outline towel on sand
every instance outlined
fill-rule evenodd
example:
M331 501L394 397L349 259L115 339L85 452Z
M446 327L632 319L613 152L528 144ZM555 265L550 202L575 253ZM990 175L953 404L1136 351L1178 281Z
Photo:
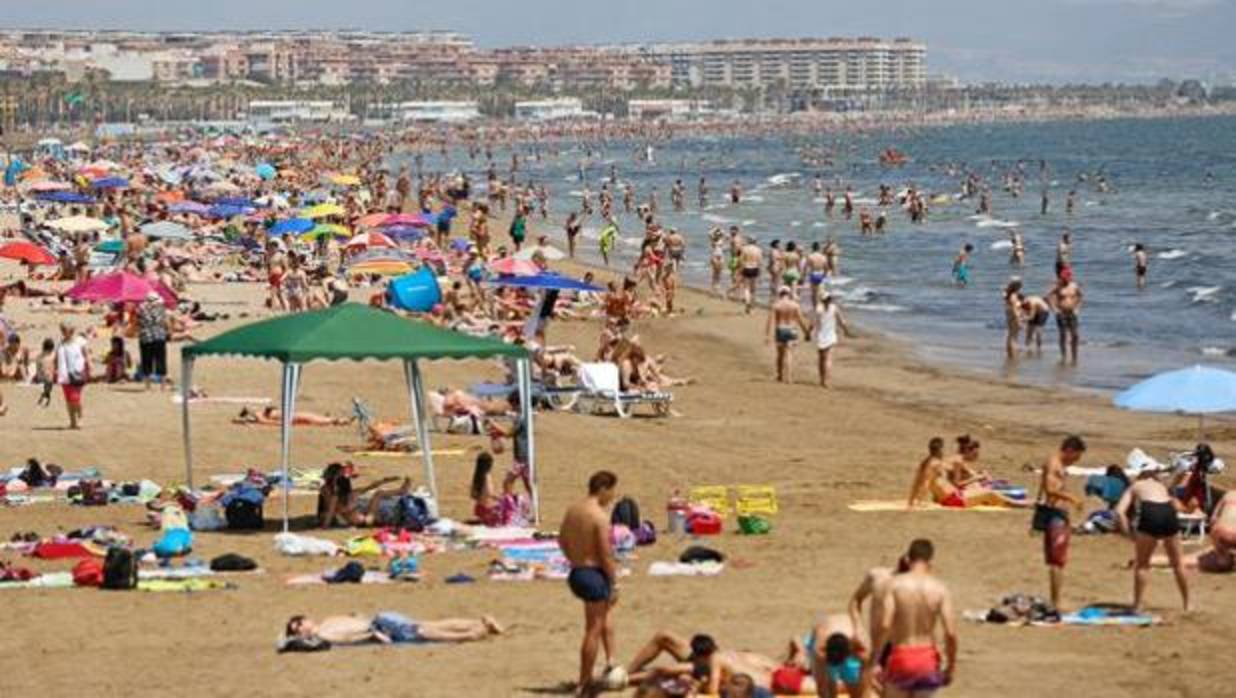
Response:
M907 511L905 500L859 500L849 503L848 508L853 511L862 512L889 512L898 511L903 512ZM933 503L919 504L911 511L915 512L926 511L983 512L998 512L1021 511L1012 507L990 506L976 506L961 508L941 506Z

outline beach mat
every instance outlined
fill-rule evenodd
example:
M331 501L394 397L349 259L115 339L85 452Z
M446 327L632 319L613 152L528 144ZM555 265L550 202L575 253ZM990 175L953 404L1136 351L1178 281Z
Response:
M412 457L421 456L420 450L412 451L370 451L362 450L356 451L341 449L350 456L359 457L384 458ZM435 457L443 457L460 456L467 453L467 449L436 449L431 451L431 455Z
M331 575L333 571L323 573L292 576L285 580L285 584L289 586L316 586L320 585L339 586L351 586L351 583L335 584L330 584L325 580L324 575ZM376 571L367 571L359 584L386 584L394 582L388 573Z
M190 405L207 403L224 404L247 405L267 405L273 402L272 398L264 397L239 397L217 396L209 396L207 397L194 397L190 398ZM178 394L171 396L171 401L175 404L183 404L183 397Z
M857 500L847 505L848 509L859 512L907 512L905 500ZM961 508L941 506L937 504L920 504L908 511L913 512L940 511L967 512L995 512L1026 511L1011 507L986 506L978 506Z

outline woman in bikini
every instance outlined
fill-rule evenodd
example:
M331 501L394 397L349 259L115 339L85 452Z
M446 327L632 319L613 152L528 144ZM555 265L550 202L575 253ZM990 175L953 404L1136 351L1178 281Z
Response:
M282 424L281 410L275 407L267 406L258 411L254 411L247 407L243 408L233 420L234 424L277 426ZM295 412L292 418L292 426L342 426L352 423L355 418L345 418L306 412Z

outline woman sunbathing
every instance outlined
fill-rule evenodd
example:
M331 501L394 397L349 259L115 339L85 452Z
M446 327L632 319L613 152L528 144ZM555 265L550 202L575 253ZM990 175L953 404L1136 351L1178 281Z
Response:
M247 407L243 408L233 420L234 424L251 425L281 426L282 422L281 410L275 407L267 406L258 411L254 411ZM292 426L343 426L352 423L353 418L345 418L306 412L295 412L292 417Z
M937 436L929 441L929 455L919 464L907 502L907 509L913 509L924 501L929 492L933 503L950 508L965 508L979 506L1000 506L1022 508L1031 505L1027 502L1010 498L983 485L974 484L963 490L952 484L946 471L943 451L945 442Z

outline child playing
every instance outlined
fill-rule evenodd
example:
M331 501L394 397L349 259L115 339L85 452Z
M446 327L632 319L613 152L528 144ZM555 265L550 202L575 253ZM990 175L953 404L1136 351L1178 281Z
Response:
M124 382L129 381L128 372L132 367L132 359L126 348L123 337L113 336L111 340L110 350L105 359L106 371L105 377L108 384Z
M56 383L56 363L55 342L50 337L43 341L41 351L36 360L35 382L41 385L43 389L37 403L41 407L49 407L53 389Z

